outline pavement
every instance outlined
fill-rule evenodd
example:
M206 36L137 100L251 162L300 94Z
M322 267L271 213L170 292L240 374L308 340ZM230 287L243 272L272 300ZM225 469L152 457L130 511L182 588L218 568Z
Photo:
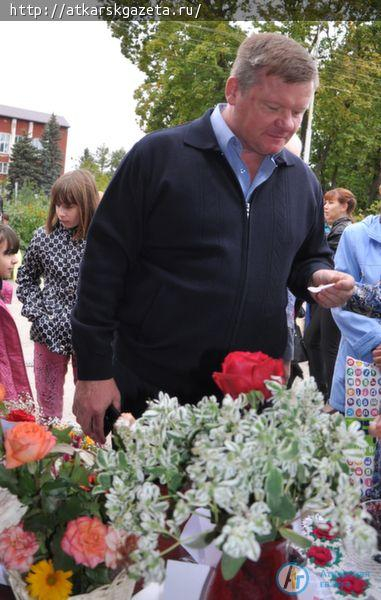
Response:
M14 283L14 289L12 302L6 306L10 311L16 323L20 338L29 379L31 385L34 398L36 401L36 395L33 365L33 347L34 345L29 336L30 327L30 323L26 318L21 315L22 304L18 300L15 293L16 287ZM73 381L71 365L69 363L68 372L65 381L64 391L63 420L76 421L71 409L73 401L75 387Z

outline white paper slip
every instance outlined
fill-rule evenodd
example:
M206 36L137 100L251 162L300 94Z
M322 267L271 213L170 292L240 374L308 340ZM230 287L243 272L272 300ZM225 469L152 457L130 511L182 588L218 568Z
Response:
M318 293L325 289L327 289L334 286L335 284L336 283L331 283L329 284L321 285L316 287L312 286L311 286L307 288L308 290L309 291L313 293Z
M195 564L193 563L167 560L166 575L164 586L163 600L199 600L205 581L210 569L207 565Z

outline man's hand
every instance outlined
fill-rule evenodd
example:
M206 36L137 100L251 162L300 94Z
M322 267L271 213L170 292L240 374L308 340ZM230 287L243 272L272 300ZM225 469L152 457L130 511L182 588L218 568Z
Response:
M93 440L101 444L105 444L105 438L103 428L104 415L108 405L113 404L119 412L121 405L121 396L114 379L91 381L77 381L73 405L73 412L77 419L85 434L90 436Z
M283 363L284 373L285 383L287 384L288 381L290 377L291 371L291 360L287 360L283 359Z
M324 308L333 308L341 306L346 303L348 299L353 295L355 282L353 277L348 274L333 270L328 270L322 269L313 273L312 280L312 285L317 287L324 284L335 283L335 286L325 289L320 292L311 294L315 301Z
M379 345L373 349L372 354L373 360L377 367L381 367L381 344Z

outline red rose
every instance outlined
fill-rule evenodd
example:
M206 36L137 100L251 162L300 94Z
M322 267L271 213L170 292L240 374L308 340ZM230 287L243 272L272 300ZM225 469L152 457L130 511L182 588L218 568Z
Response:
M254 352L256 353L236 351L228 354L224 360L222 367L222 372L214 372L213 377L214 381L217 385L225 394L229 394L235 398L241 393L246 393L254 390L261 391L266 399L270 397L271 393L264 384L264 380L269 380L273 376L281 377L284 381L283 359L274 359L261 352Z
M331 540L336 538L338 534L332 533L331 532L332 528L333 530L332 524L328 523L327 524L327 528L322 529L324 528L316 527L316 528L312 530L312 532L317 538L322 539Z
M27 413L21 409L16 409L14 410L13 410L5 417L7 421L14 422L24 422L26 421L31 422L35 422L35 417L32 415Z
M360 595L364 593L368 586L368 582L367 581L356 576L352 574L346 574L348 575L341 576L336 578L336 581L340 590L349 593L356 595Z
M322 567L331 561L333 557L331 552L328 548L321 546L311 546L307 552L307 557L314 560L313 561L315 564Z

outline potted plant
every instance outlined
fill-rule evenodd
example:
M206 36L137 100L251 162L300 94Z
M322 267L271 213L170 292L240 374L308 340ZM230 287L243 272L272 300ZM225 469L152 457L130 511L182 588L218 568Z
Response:
M107 494L106 509L112 524L137 536L137 548L130 554L129 577L158 581L164 577L166 551L160 552L160 538L164 535L173 540L172 548L182 544L181 531L186 520L200 508L209 510L212 529L195 543L206 545L213 542L222 551L221 572L227 581L267 554L272 559L278 551L268 546L281 538L308 548L311 542L293 530L292 525L298 513L318 512L330 521L344 540L349 534L359 552L373 550L376 544L376 532L366 523L367 513L361 507L359 485L353 481L346 461L358 459L365 446L364 436L357 423L347 424L340 414L322 413L323 401L313 379L301 381L288 390L282 385L280 363L260 353L238 353L226 357L221 374L214 374L215 380L227 394L220 404L215 397L205 397L195 405L180 406L177 399L161 393L158 399L150 402L145 414L132 425L118 424L115 441L121 445L119 450L99 451L97 457L98 475L94 493ZM274 575L266 574L264 595L259 586L250 598L277 598Z
M21 400L11 403L1 403L0 410L2 421L0 444L0 561L8 571L10 583L17 600L65 600L70 597L76 598L129 599L135 583L128 580L122 566L128 552L135 544L135 538L120 530L114 531L105 512L105 496L101 494L93 495L92 490L96 481L94 472L95 444L76 428L55 423L48 426L35 421L30 401Z

